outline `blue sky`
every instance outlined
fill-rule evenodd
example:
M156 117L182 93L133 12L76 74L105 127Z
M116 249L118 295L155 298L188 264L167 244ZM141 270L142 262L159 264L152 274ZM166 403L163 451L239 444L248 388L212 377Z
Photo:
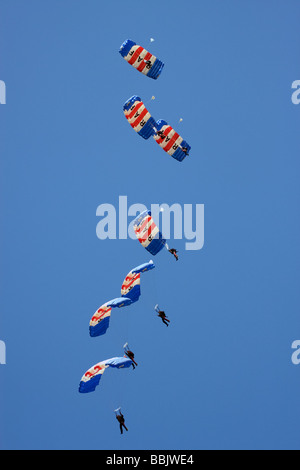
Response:
M0 109L1 171L1 260L0 339L6 342L8 364L0 366L0 448L9 449L299 449L299 370L291 361L291 343L299 337L299 197L299 107L291 103L291 84L300 77L299 57L299 2L197 0L164 2L160 7L148 2L48 1L0 1L0 79L7 83L7 104ZM129 203L205 204L205 245L200 251L184 251L184 240L173 241L181 256L178 264L166 251L155 256L156 269L142 276L142 296L136 304L113 313L110 328L103 338L89 338L88 327L91 316L101 304L119 295L122 282L129 269L152 258L135 240L99 240L96 235L96 208L103 203L117 204L120 195L127 195ZM128 125L122 111L123 103L135 93L148 103L148 109L156 119L165 119L177 129L192 146L191 155L180 164L164 153L153 140L144 141ZM120 355L126 340L134 350L139 364L136 370L106 371L99 388L87 396L78 394L79 379L90 366L104 359ZM165 62L164 71L156 82L135 71L117 53L122 42L129 37ZM121 405L130 432L121 436L112 410ZM157 302L165 309L172 323L167 329L152 311Z

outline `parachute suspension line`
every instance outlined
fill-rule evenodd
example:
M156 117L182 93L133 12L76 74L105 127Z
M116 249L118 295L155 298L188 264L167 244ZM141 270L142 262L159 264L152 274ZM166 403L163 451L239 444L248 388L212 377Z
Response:
M120 393L116 394L116 392L114 398L111 393L109 396L110 397L109 400L110 404L109 405L110 407L115 413L122 408L123 403L120 402L122 402L122 398ZM124 386L121 384L119 384L119 387L117 384L117 389L119 390ZM117 407L119 408L116 408Z
M119 404L116 400L115 397L114 399L111 393L109 395L109 403L110 409L113 409L113 411L115 407L118 406L119 406Z
M132 373L131 366L129 370L123 369L125 370L120 370L118 374L111 374L109 386L110 387L109 400L109 406L111 410L121 409L127 401L128 394L129 380L132 378L128 375ZM121 349L123 345L120 343L119 352L120 350L120 355L124 356L123 351Z
M132 377L130 377L130 374L134 373L132 366L130 366L130 368L127 374L127 371L120 371L120 374L122 382L119 385L119 395L118 393L119 399L119 407L122 408L124 404L128 403L128 398L132 381ZM120 342L120 347L124 346ZM123 356L125 356L125 353L123 349Z
M155 304L159 304L159 290L157 286L157 276L155 271L153 278L154 289L155 303ZM154 307L153 305L152 309Z
M125 335L122 339L122 341L130 343L131 337L130 332L131 334L132 326L132 315L134 315L134 305L133 303L127 311L126 310L125 329Z

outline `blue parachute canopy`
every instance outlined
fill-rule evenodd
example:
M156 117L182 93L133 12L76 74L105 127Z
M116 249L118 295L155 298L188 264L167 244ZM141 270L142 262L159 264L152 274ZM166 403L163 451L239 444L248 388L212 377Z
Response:
M94 391L99 384L101 378L105 370L109 367L120 369L123 368L127 368L131 366L133 362L129 358L125 357L115 357L98 363L92 367L85 373L81 379L79 386L79 393L88 393Z
M127 275L122 285L121 292L122 296L129 298L134 302L138 300L141 294L140 283L140 273L148 271L156 267L151 259L148 263L145 263L131 270Z
M133 222L134 231L138 239L144 248L153 255L155 255L159 252L166 247L166 240L163 236L154 222L151 216L151 211L146 210L141 213Z
M111 312L112 308L127 306L131 304L133 301L125 296L124 297L116 298L108 302L103 305L97 310L93 316L90 321L89 330L91 338L92 337L100 336L105 334L109 326Z
M132 303L130 298L123 297L119 297L112 300L107 303L107 306L114 308L114 307L118 307L118 308L129 305Z

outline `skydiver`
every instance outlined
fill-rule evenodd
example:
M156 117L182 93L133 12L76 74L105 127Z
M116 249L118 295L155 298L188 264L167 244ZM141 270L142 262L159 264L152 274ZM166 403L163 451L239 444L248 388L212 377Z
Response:
M163 131L159 130L161 131L157 131L157 134L163 141L166 137Z
M128 429L125 424L125 420L124 416L121 411L120 409L119 411L119 415L117 412L116 414L116 418L118 421L120 425L120 431L122 435L123 433L123 426L128 432Z
M161 318L163 322L166 326L169 326L170 321L167 317L164 311L162 311L158 309L156 310L158 314L157 316Z
M127 347L125 348L124 349L125 354L132 362L133 369L135 369L135 366L139 366L138 365L134 359L134 353Z
M146 60L148 61L144 60L145 64L146 62L146 67L150 69L152 66L151 60Z
M176 262L179 258L177 254L178 252L176 249L172 248L168 250L171 254L173 254L176 259Z
M181 147L181 149L186 155L187 157L189 155L187 147Z

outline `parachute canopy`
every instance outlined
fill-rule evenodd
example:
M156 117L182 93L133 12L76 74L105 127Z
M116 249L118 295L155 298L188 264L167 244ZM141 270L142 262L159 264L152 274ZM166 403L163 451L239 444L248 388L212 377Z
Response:
M150 114L146 108L140 97L134 95L124 103L123 108L124 114L126 118L131 126L139 135L145 139L147 139L155 134L155 127L156 123L154 118Z
M140 285L140 273L148 271L156 267L151 259L148 263L145 263L131 270L127 275L122 285L121 291L121 295L125 297L130 298L132 302L136 302L139 298L141 294Z
M92 367L85 373L81 379L79 386L79 393L88 393L94 391L99 384L101 378L105 370L109 367L120 369L123 368L127 368L131 366L133 362L129 358L121 357L113 357L115 358L108 359L98 363Z
M178 161L183 161L190 151L191 147L165 120L156 120L152 117L139 96L134 95L125 102L123 106L123 111L126 118L133 129L142 137L147 140L152 136L164 151ZM156 97L152 96L152 100Z
M135 68L142 73L147 76L153 79L157 79L161 73L164 67L164 63L158 59L144 48L138 45L133 41L128 39L123 42L120 48L119 52L126 61Z
M151 211L146 210L139 215L133 222L133 227L136 235L138 239L144 248L154 256L163 249L166 245L166 240L163 236L154 222L151 216Z
M154 140L171 156L177 160L181 162L185 158L191 147L166 121L162 120L157 120L155 126L159 134L155 133L153 136ZM186 148L186 153L181 149Z
M112 308L119 307L119 308L125 306L130 305L132 302L131 298L123 297L114 299L106 303L99 308L95 313L91 319L89 328L90 336L93 337L99 336L105 334L109 326L110 317Z

